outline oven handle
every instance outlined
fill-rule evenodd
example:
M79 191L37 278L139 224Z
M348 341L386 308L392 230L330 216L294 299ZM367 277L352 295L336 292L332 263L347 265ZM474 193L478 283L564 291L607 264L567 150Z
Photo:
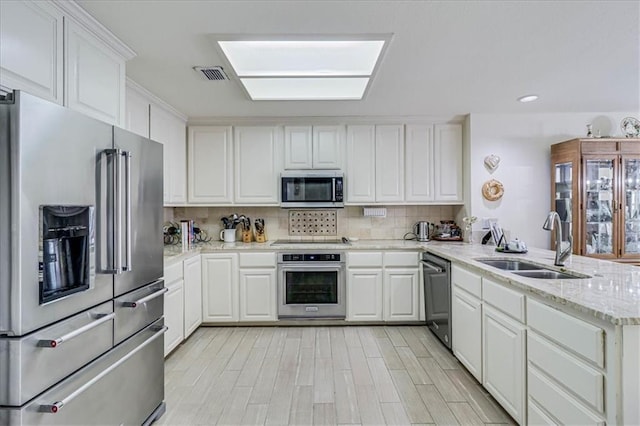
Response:
M438 266L423 260L421 262L423 266L428 267L434 273L442 273L446 271L442 268Z
M344 269L345 264L343 263L330 265L320 264L316 264L310 265L309 263L303 264L285 264L281 263L278 268L282 270L287 269L304 270L325 269Z
M115 317L115 313L110 313L108 314L97 314L98 319L75 330L57 338L51 339L42 339L38 341L37 346L39 347L52 348L56 348L61 344L78 336L98 326L103 323L113 319Z
M51 404L44 404L40 405L39 410L41 412L54 414L59 412L63 407L96 383L121 365L145 347L160 337L168 330L168 326L163 326L162 328L158 329L156 333L143 343L138 346L119 360L104 370L80 387L66 397Z

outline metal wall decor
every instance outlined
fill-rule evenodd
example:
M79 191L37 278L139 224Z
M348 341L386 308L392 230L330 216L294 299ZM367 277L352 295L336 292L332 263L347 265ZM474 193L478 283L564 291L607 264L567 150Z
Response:
M498 155L492 154L485 157L484 162L485 166L490 173L491 173L497 169L499 165L500 161L500 157Z
M482 189L482 193L484 198L489 201L496 201L503 197L504 192L504 188L502 183L494 179L491 179L483 184Z

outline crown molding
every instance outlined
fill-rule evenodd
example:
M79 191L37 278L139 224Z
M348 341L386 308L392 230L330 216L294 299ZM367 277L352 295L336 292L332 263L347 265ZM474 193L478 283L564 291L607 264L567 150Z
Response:
M108 29L98 21L73 0L52 0L50 1L62 11L64 15L68 16L81 25L127 61L132 59L138 55Z
M189 118L184 114L179 111L174 107L165 101L159 98L154 94L130 78L128 76L126 79L126 86L131 89L137 92L150 101L165 110L178 117L186 123Z

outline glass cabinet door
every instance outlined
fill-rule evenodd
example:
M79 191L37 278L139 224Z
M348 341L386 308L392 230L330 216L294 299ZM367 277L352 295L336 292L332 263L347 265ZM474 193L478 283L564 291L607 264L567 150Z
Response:
M623 182L622 180L624 199L624 229L622 238L622 246L623 254L632 254L637 255L640 251L640 159L636 158L622 158L622 164Z
M584 167L585 203L584 207L585 215L584 242L585 246L584 255L600 255L604 257L615 256L617 247L615 236L615 218L616 206L614 182L615 172L615 157L610 158L584 159Z
M572 222L573 217L572 210L574 201L572 196L573 192L573 162L563 162L554 164L555 172L554 170L555 179L553 184L554 188L555 211L559 214L562 228L562 234L567 241L568 237L573 235Z

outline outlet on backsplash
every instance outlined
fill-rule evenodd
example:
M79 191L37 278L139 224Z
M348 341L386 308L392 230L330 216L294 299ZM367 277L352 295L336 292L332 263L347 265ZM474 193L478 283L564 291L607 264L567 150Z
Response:
M197 225L213 236L218 235L222 227L220 218L231 213L242 214L252 219L259 218L265 218L265 225L269 231L269 240L310 237L321 239L325 235L330 239L336 236L356 237L362 239L402 239L405 234L413 229L415 223L422 220L438 223L442 220L453 220L463 206L426 206L408 205L406 206L386 206L387 213L386 217L364 217L362 206L348 206L342 209L330 210L305 210L309 212L320 211L328 211L335 212L335 234L291 234L289 216L292 210L275 207L243 207L239 206L217 207L177 207L164 209L165 221L178 221L182 219L193 219Z

